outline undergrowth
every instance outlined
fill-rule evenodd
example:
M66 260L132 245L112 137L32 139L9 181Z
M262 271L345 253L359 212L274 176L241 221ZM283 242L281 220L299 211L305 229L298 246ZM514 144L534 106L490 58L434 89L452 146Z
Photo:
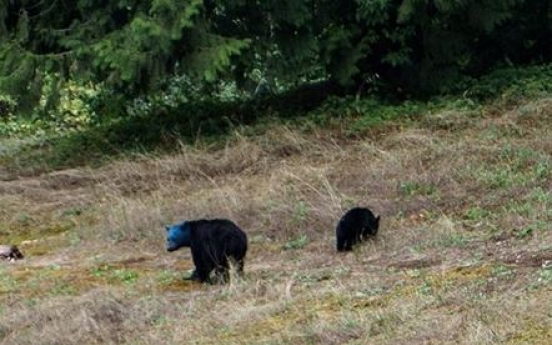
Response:
M87 129L76 131L49 133L39 129L33 132L33 124L23 119L20 125L11 122L0 125L0 132L8 133L8 128L21 126L21 134L14 137L27 138L14 146L8 141L0 151L0 162L7 171L31 174L78 166L103 164L107 158L155 151L160 152L173 152L179 148L181 143L205 142L218 143L225 141L229 134L239 130L259 135L265 130L267 121L273 124L280 122L307 131L322 127L346 128L344 134L353 136L390 121L399 120L404 124L410 119L419 118L425 114L449 109L477 115L481 106L486 103L506 100L511 104L525 97L540 96L549 92L552 84L552 66L546 65L532 67L499 69L477 80L466 79L449 95L436 96L428 100L409 100L397 102L386 95L372 96L342 97L330 96L338 92L334 85L317 84L271 98L240 102L236 101L226 102L207 100L183 104L170 108L166 106L150 109L145 112L137 112L132 116L109 117L110 121L97 123Z

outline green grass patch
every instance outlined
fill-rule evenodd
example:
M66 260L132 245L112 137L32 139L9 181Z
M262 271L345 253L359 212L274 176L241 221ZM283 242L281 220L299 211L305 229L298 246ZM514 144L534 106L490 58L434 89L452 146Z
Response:
M475 221L479 221L484 219L488 217L492 214L492 212L478 206L473 206L468 209L465 213L464 217L468 220Z
M476 179L480 183L484 186L494 189L506 189L514 187L520 187L529 185L539 181L546 181L550 175L550 163L546 161L538 161L533 164L525 163L527 164L513 162L510 164L506 163L502 163L495 165L475 168L471 173Z
M432 184L428 184L411 181L401 181L399 184L399 190L402 195L411 197L412 196L419 195L428 196L437 194L439 191L438 187Z
M299 237L288 240L283 246L284 251L285 250L295 250L300 249L304 247L308 244L308 238L305 234L301 234Z
M140 274L135 270L123 268L116 267L109 264L104 264L92 268L90 272L92 276L96 277L105 278L108 283L112 284L123 283L121 284L131 285L135 284Z

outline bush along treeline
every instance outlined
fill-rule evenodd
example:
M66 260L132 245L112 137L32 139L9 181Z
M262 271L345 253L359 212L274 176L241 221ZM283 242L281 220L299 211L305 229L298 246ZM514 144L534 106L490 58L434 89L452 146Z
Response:
M464 91L478 78L499 67L510 67L513 71L526 64L545 64L551 62L552 0L357 0L335 1L320 0L210 1L206 0L98 1L87 0L68 2L32 0L0 0L0 124L0 134L35 132L63 132L110 126L130 126L129 132L141 131L139 124L147 116L156 116L161 122L180 123L175 130L191 133L217 131L231 123L246 123L258 116L259 110L274 112L277 116L291 116L316 107L329 95L378 95L390 101ZM491 85L489 89L473 90L475 97L481 98L500 89L504 85Z
M468 114L478 114L487 101L497 102L501 105L515 104L528 98L548 97L552 91L552 64L519 68L498 69L478 79L467 78L456 85L459 93L432 97L424 100L418 99L399 101L372 96L343 95L339 93L342 88L330 83L317 83L264 98L243 100L224 100L209 98L180 103L176 105L164 98L137 101L130 105L128 114L98 122L83 130L68 130L49 132L37 128L37 122L30 125L26 132L32 135L31 140L14 142L19 145L14 148L0 146L0 162L4 170L18 176L84 165L97 165L114 156L174 151L180 148L177 142L193 143L200 139L202 143L225 144L221 138L238 129L243 133L256 135L262 133L268 121L270 126L282 123L303 130L322 127L345 128L344 135L359 136L388 121L398 120L402 122L419 119L422 114L445 110L461 110ZM27 122L12 122L16 125Z

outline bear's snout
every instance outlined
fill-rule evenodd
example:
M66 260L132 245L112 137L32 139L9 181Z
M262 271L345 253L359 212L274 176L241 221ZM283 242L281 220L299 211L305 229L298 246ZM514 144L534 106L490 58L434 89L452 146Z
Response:
M166 247L167 251L171 252L177 249L174 247L176 246L169 244L168 243Z

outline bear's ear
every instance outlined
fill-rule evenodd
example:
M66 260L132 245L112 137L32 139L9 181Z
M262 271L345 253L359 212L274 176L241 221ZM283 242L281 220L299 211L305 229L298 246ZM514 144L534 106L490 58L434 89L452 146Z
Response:
M375 219L378 224L380 220L380 215L378 215Z

